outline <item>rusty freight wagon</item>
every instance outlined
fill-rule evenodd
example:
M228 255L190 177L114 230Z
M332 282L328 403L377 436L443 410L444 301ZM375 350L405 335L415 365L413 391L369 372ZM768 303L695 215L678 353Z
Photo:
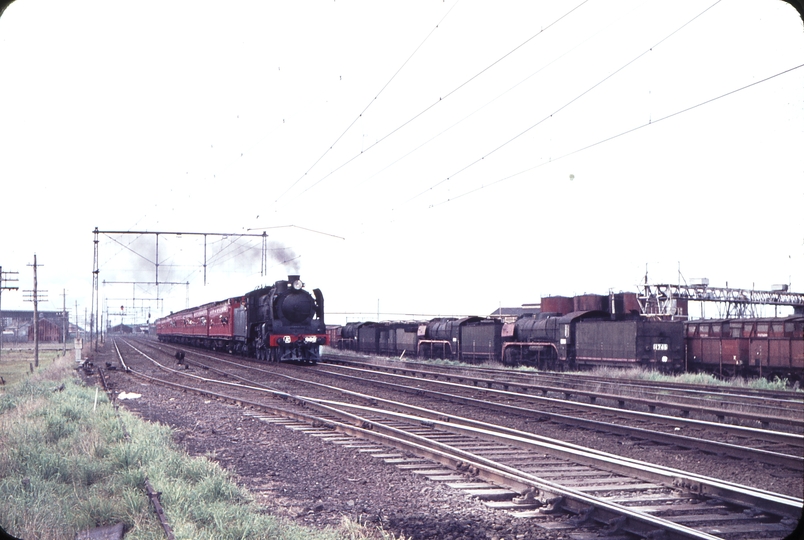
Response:
M691 371L707 371L725 375L755 375L766 376L777 375L800 381L804 370L804 316L795 315L790 317L705 320L689 321L685 323L685 337L687 345L687 368Z

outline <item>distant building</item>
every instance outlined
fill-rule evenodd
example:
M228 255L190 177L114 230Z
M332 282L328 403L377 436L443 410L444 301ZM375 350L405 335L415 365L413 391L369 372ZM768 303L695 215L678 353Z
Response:
M489 317L501 319L503 323L508 323L515 322L521 315L538 315L541 311L540 304L524 304L520 307L500 307L489 315Z
M45 318L40 318L38 322L38 336L39 342L46 343L62 343L64 340L64 324L63 320L53 320ZM32 342L35 340L33 324L28 324L28 330L27 341Z
M21 311L3 310L0 316L0 327L2 331L2 339L4 343L13 343L30 342L34 341L33 311ZM64 327L66 314L62 312L48 311L39 311L39 341L44 342L64 342ZM71 330L77 327L73 325L69 326ZM68 339L74 334L68 333Z
M127 325L121 323L121 324L114 326L108 328L108 333L115 334L133 334L133 329L131 326Z

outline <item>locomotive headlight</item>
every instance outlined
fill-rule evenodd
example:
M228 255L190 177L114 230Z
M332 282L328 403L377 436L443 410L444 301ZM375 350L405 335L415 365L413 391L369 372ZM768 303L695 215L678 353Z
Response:
M281 339L287 344L291 343L292 338L290 337L292 336L285 336Z
M301 290L304 284L302 283L300 279L298 279L294 281L292 285L295 290Z

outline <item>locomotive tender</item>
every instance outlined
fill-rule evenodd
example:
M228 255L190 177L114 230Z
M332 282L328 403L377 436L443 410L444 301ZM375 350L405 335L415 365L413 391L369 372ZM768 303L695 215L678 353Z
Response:
M329 344L324 319L323 295L319 289L314 289L312 294L306 291L299 275L290 275L287 280L276 281L273 286L256 289L243 295L173 313L156 321L156 331L159 341L226 351L235 354L254 357L260 360L279 362L291 361L309 363L316 363L320 357L320 346Z

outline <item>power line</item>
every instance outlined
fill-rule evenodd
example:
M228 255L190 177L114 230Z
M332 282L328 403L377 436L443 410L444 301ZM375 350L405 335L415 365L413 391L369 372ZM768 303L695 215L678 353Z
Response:
M312 165L308 168L306 172L301 176L276 199L277 201L285 195L303 179L333 148L341 139L356 123L376 100L419 50L451 12L456 7L459 0L457 0L453 5L424 39L414 50L373 98L369 102L359 114Z
M446 182L452 179L459 174L474 166L551 118L601 85L650 52L654 49L689 25L718 4L722 0L717 0L715 3L705 9L697 15L677 28L653 45L600 80L537 122L470 163L421 192L413 196L402 204L406 204Z
M138 252L114 238L108 234L103 234L108 238L119 245L123 248L143 259L149 263L154 264L154 262ZM130 245L136 241L142 235L138 235L128 244ZM110 260L122 251L122 249L116 253L112 255L109 259Z
M374 173L358 184L361 185L367 182L379 174L390 168L414 153L442 135L448 132L487 107L557 62L609 27L605 27L596 32L570 49L564 52L525 77L515 84L477 108L473 111L451 125L420 144L406 153Z
M521 43L493 62L459 85L427 107L400 125L348 160L302 191L303 194L315 187L327 178L373 148L436 106L487 71L512 54L578 9L590 0L583 0L582 2Z
M581 152L655 124L662 121L682 114L752 87L804 67L804 63L728 92L726 93L672 113L658 119L640 125L564 154L547 162L539 164L512 174L445 200L429 206L432 207L439 206L471 194L515 177L543 166Z

